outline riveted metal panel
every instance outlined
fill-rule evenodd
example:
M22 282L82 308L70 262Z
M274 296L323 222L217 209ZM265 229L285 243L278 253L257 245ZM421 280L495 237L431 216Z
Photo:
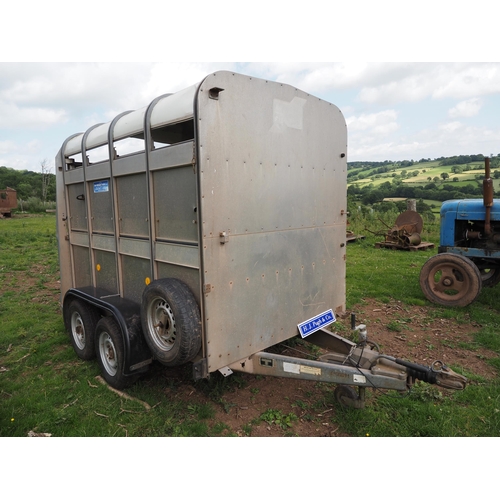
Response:
M80 182L81 183L71 184L67 186L68 196L70 226L72 230L82 230L86 231L88 227L87 224L87 213L84 183Z
M92 225L92 231L100 233L114 233L114 224L112 204L111 183L111 179L102 180L90 182L89 191L91 213ZM100 189L96 186L105 186L105 189Z
M94 257L96 269L95 273L96 285L99 288L106 290L111 294L115 294L118 293L118 287L116 271L116 253L98 250L94 250Z
M70 236L70 241L72 245L82 246L87 247L89 247L89 234L85 232L72 232Z
M74 287L83 287L91 285L91 277L90 260L89 249L81 246L77 246L73 245L72 250L74 266L75 281Z
M158 239L191 243L195 243L198 239L196 181L196 176L192 165L181 167L171 168L154 172L152 185L155 215L156 235Z
M150 266L150 260L126 255L122 255L123 277L123 297L139 303L141 302L142 293L146 285L145 281L148 277L151 281Z
M210 372L297 334L297 324L329 309L340 311L345 309L345 250L346 158L347 138L345 121L337 107L287 85L221 72L206 78L200 87L198 99L198 123L203 277L205 343Z
M107 251L116 252L116 244L114 236L103 235L93 234L92 237L92 245L94 249L104 250Z
M83 182L84 176L83 168L79 167L72 170L68 170L65 174L64 180L66 185L72 184L79 183Z
M138 153L116 159L113 164L113 175L116 177L144 172L146 171L145 157L143 153Z
M194 141L189 141L187 142L173 145L155 150L152 151L150 155L150 170L154 170L174 167L181 166L193 163L193 155Z
M116 179L116 185L118 205L118 218L119 222L120 234L124 235L140 237L149 237L149 212L147 190L147 181L146 174L137 174L120 177Z
M86 181L92 181L110 177L110 161L103 161L103 162L91 165L87 167L86 172Z
M199 250L197 246L190 246L171 243L157 242L155 245L155 255L157 260L162 262L180 265L180 266L191 267L197 269L199 268Z
M150 259L151 252L151 248L149 242L145 240L138 240L125 238L121 238L119 241L120 253L122 254L145 258Z

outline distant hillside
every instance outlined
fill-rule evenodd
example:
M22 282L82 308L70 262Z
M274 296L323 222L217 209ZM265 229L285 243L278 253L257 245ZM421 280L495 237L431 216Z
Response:
M443 157L435 159L422 159L417 162L410 160L398 162L348 162L348 195L366 205L372 205L382 201L387 198L412 198L440 202L450 199L482 197L482 182L484 178L485 160L483 155L462 155L447 158ZM494 187L496 192L500 192L500 155L490 157L491 176L494 180Z
M55 201L55 174L45 174L24 170L17 170L4 166L0 166L0 190L9 187L16 190L18 200L26 200L30 198L37 198L46 201Z
M388 160L381 162L364 161L348 162L347 167L348 194L369 205L381 201L385 198L405 198L428 199L439 201L455 198L482 197L482 182L484 175L484 156L480 154L437 158L433 160L423 158L417 161L409 160L395 162ZM0 190L9 187L16 190L18 199L26 200L32 197L47 201L55 201L55 174L43 174L25 170L20 171L0 165ZM500 155L490 157L491 170L496 192L500 192Z

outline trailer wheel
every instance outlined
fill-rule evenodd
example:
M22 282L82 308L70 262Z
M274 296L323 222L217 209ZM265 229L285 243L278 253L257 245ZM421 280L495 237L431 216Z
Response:
M69 305L66 314L67 322L67 327L70 333L70 337L73 348L79 358L83 360L89 360L95 358L94 335L99 316L98 312L92 307L79 300L73 300Z
M356 407L358 403L356 403L359 399L358 393L351 386L343 385L338 385L334 391L334 395L337 402L341 405L345 407Z
M143 293L141 308L141 320L145 339L154 357L163 364L167 366L176 366L192 360L199 352L201 345L201 325L200 312L194 296L188 287L181 281L171 278L155 280L151 285L147 286Z
M116 321L111 317L104 317L97 323L95 338L97 360L100 367L102 376L109 385L117 389L122 389L127 387L133 383L137 377L126 377L123 375L124 355L123 341L120 328Z
M481 290L482 284L481 275L476 265L469 259L460 255L442 253L431 257L423 266L420 273L420 285L423 292L427 299L434 303L445 306L457 306L462 307L471 304L478 296Z

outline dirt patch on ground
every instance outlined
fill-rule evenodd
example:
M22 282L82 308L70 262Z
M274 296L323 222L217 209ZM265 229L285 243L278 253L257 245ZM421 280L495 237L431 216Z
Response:
M450 366L458 365L468 372L490 379L496 376L496 370L487 363L487 359L498 356L495 353L479 347L474 343L474 335L482 326L471 321L464 323L459 323L453 319L434 318L429 314L432 310L426 307L402 305L400 301L394 301L388 304L382 304L373 299L366 299L362 305L356 306L355 314L357 323L363 323L367 325L369 338L380 345L382 352L397 357L421 364L428 365L434 361L439 360Z

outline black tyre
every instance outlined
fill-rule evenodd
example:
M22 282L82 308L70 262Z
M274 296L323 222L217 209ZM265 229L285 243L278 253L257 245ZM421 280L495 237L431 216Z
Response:
M126 377L123 375L124 359L124 350L121 329L113 317L103 317L98 323L96 329L95 340L97 360L100 367L102 376L109 385L117 389L122 389L133 384L137 377Z
M83 360L89 360L95 357L94 337L96 326L100 316L96 309L79 300L73 300L69 305L66 312L66 325L69 331L72 345L78 357Z
M423 292L427 299L437 304L445 306L457 306L462 307L471 304L478 296L482 287L482 281L480 272L476 265L469 259L460 255L442 253L431 257L423 266L420 273L420 285Z
M338 385L335 389L334 394L336 401L341 405L345 407L354 407L359 399L359 396L357 392L353 387L345 385Z
M198 353L201 347L201 325L200 312L194 296L187 286L177 279L168 278L154 281L143 292L141 308L141 321L145 339L154 357L163 364L167 366L176 366L191 361Z
M496 286L500 281L500 268L486 268L488 269L482 268L480 271L482 282L482 286L490 288Z

